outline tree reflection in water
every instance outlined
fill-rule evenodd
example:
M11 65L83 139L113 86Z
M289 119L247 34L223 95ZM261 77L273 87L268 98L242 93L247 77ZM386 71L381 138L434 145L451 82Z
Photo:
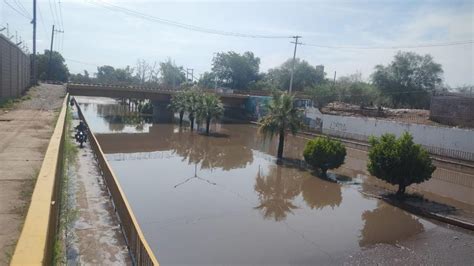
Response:
M342 201L341 185L326 181L312 175L308 171L287 163L282 165L277 165L271 166L269 173L266 175L261 175L261 171L258 172L254 189L257 193L259 198L260 204L254 208L261 211L265 219L273 219L276 221L282 221L287 217L288 213L292 213L297 207L293 202L296 197L301 193L304 201L309 208L314 209L321 209L327 206L334 208L340 205Z
M424 231L424 226L414 216L386 203L379 201L377 208L371 211L366 211L362 214L362 218L365 222L359 241L359 245L363 247L379 243L393 244L397 241L404 239Z
M102 104L97 104L97 110L98 114L107 122L109 126L109 130L114 131L122 131L127 126L134 126L137 131L143 131L145 123L152 123L152 117L143 115L138 112L134 111L130 111L127 107L122 105Z
M329 206L333 208L339 206L342 201L342 197L341 186L338 184L330 182L315 178L308 178L303 181L301 189L302 191L302 196L307 205L312 209L321 209L327 206Z
M239 143L232 142L231 138L227 137L211 137L189 132L179 132L172 135L167 141L171 141L170 145L176 154L183 158L183 161L187 160L188 164L200 164L201 169L209 169L220 168L225 171L228 171L237 168L243 168L252 163L253 161L253 154L251 149L246 146Z
M257 193L258 193L260 204L254 208L262 212L264 219L273 219L276 221L281 221L285 219L288 213L294 213L291 211L298 208L292 202L296 196L300 194L300 186L302 178L302 171L295 169L287 168L283 166L272 166L268 175L262 176L259 169L254 188Z

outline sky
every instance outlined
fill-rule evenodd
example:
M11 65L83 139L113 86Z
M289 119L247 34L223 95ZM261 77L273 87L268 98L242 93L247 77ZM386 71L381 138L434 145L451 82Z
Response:
M474 84L474 43L452 46L393 49L354 49L358 47L365 48L403 46L414 46L474 40L474 1L409 1L405 0L353 1L186 1L133 1L107 0L112 4L162 19L213 30L255 35L288 36L300 35L303 43L332 47L329 48L301 45L297 49L297 56L313 65L324 65L328 77L333 78L335 70L338 77L360 72L364 80L370 81L370 76L377 64L389 64L398 50L432 55L435 62L442 64L444 72L443 77L445 84L452 87ZM115 67L135 66L138 59L144 59L151 63L171 59L185 68L194 68L195 77L211 69L212 58L216 52L236 51L240 53L251 51L261 59L260 72L278 66L293 55L294 45L291 38L249 38L211 34L189 30L132 16L105 8L99 0L38 0L37 51L49 50L52 24L65 32L55 34L54 49L62 53L71 72L76 73L86 70L95 74L98 65L111 65ZM10 35L19 34L31 50L32 45L31 0L0 0L0 29L8 23Z

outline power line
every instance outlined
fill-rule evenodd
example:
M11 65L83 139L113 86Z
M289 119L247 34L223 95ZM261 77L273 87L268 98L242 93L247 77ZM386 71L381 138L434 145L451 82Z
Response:
M61 24L61 29L64 30L63 16L62 14L61 1L58 1L59 8L59 12Z
M8 2L9 1L3 0L4 3L16 12L16 13L29 20L31 20L31 17L28 17L28 15L26 15L17 9Z
M247 38L282 39L292 38L292 36L274 35L268 35L250 34L218 30L214 29L201 27L192 25L169 20L153 16L109 3L97 0L98 1L91 1L90 3L103 8L107 9L111 11L123 13L128 15L147 20L154 22L184 29L199 32L218 35L238 37Z
M65 57L66 60L77 63L85 65L96 66L94 67L99 67L99 65L97 64L86 62L73 59L69 58L67 58Z
M19 0L14 0L15 4L19 7L22 12L29 17L31 17L31 16L24 6L23 5Z
M64 33L64 24L62 12L62 7L61 2L62 1L58 0L59 10L60 17L61 23L61 29L63 32ZM63 34L62 34L59 41L60 50L61 52L63 51L64 39L64 34Z
M334 49L345 49L368 50L382 50L397 49L420 48L436 47L451 46L463 45L472 44L474 43L474 40L465 40L463 41L457 41L441 43L428 44L412 45L389 46L339 46L327 45L307 43L301 43L301 45L308 46L323 48Z
M57 24L57 22L55 14L53 11L53 6L52 8L51 0L48 0L50 10L51 16L53 20L53 23L51 24L55 24L53 25Z
M48 34L46 31L46 26L44 22L44 21L40 7L40 5L38 5L37 8L39 15L40 20L43 27L43 32L45 35L46 37Z
M58 10L56 1L54 0L53 1L54 9L56 16L58 24L62 31L63 28L62 21L60 18Z

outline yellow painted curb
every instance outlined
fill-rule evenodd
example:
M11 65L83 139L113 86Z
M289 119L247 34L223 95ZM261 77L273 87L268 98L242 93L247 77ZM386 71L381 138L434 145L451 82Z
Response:
M65 122L68 100L68 95L66 95L52 136L48 145L32 196L31 201L22 230L11 261L11 265L50 265L52 262L52 250L57 227L59 202L58 201L58 186L62 171L63 141L65 133Z

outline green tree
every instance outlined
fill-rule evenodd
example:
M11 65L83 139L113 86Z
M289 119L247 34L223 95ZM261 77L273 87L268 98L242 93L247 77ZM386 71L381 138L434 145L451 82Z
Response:
M442 80L441 76L443 72L441 65L434 62L432 57L429 55L422 56L412 52L398 52L395 56L393 61L387 66L377 65L375 71L372 75L372 80L381 93L389 97L394 107L405 106L419 108L428 108L429 104L429 98L430 92L434 91L437 86L441 84Z
M317 137L307 142L303 154L306 162L315 168L319 168L321 171L323 176L326 177L328 169L332 169L337 168L344 163L345 158L346 154L346 150L344 146L340 141L328 138L329 137Z
M257 80L259 71L260 59L251 52L246 52L242 55L232 51L225 53L218 53L213 57L212 70L219 80L219 84L234 89L247 89L249 85Z
M316 86L307 88L305 89L305 93L310 96L313 103L316 107L320 108L326 105L326 104L334 101L337 100L337 93L334 88L333 84L327 83L323 83Z
M171 101L169 107L173 112L178 112L179 114L179 126L182 127L182 125L184 114L187 109L187 99L188 93L185 91L181 91L172 96Z
M360 72L347 76L343 76L338 79L335 85L334 89L336 93L338 100L343 102L367 106L372 104L377 101L381 102L380 101L377 89L372 85L366 82L362 81L362 77Z
M71 74L69 77L69 81L75 83L90 83L92 80L87 70L84 70L83 74L80 73L76 74Z
M210 89L214 89L216 85L216 77L215 73L211 72L205 72L201 77L198 82L198 85L203 88Z
M202 94L204 95L200 95L200 102L197 113L198 119L203 120L205 121L206 125L206 134L209 135L209 131L211 120L214 119L218 118L223 114L224 108L221 101L220 101L219 97L214 94Z
M124 68L117 68L117 69L113 67L108 65L97 67L96 80L101 83L118 84L131 84L136 83L136 78L134 74L134 69L128 66Z
M38 54L37 57L38 76L40 80L48 80L66 82L68 81L69 71L64 59L59 52L55 51L51 54L49 50L45 50L43 54ZM50 59L50 54L51 56L51 62Z
M179 86L186 81L186 76L185 78L184 70L182 66L178 66L170 59L168 59L168 60L159 64L160 66L160 74L161 84L171 88L175 88Z
M262 118L259 122L260 122L259 132L266 136L272 137L277 134L279 135L279 140L277 156L280 160L283 156L283 151L286 132L288 129L294 136L303 125L302 111L294 106L294 96L293 96L285 92L283 93L274 93L272 98L267 107L268 111L267 115Z
M304 60L297 58L295 61L294 75L293 80L293 85L292 87L294 91L302 91L306 88L314 87L315 86L324 83L325 74L323 70L322 66L314 67ZM289 86L291 71L293 63L293 59L289 59L280 66L276 68L269 70L266 78L271 85L273 87L277 88L281 90L288 90Z
M398 140L393 134L384 134L379 138L371 137L369 141L371 145L368 156L369 156L368 169L371 174L393 185L398 185L397 195L404 195L406 187L414 183L420 183L429 179L436 168L432 163L431 159L427 151L418 144L414 144L412 136L406 131Z
M186 98L185 96L186 102L186 112L188 112L188 117L190 121L191 132L192 131L194 130L194 125L195 119L201 103L199 102L201 101L199 93L196 91L192 90L186 92Z

